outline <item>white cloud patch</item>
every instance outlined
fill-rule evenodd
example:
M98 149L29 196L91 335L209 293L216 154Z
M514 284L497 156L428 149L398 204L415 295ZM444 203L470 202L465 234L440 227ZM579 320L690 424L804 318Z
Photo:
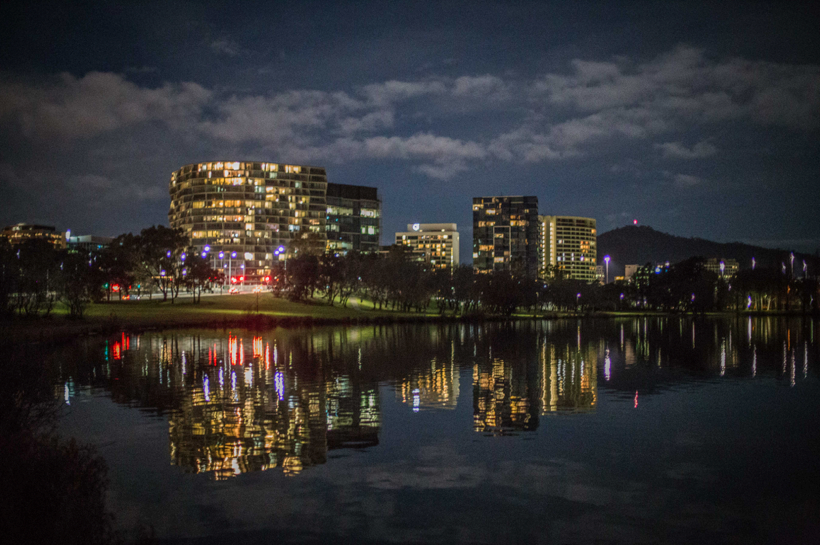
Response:
M383 83L367 85L362 90L365 97L374 104L383 106L410 99L428 95L440 95L445 93L447 89L444 83L436 80L415 82L408 82L391 80Z
M482 98L496 100L503 100L511 97L509 86L500 78L488 74L474 77L470 76L463 76L456 79L453 84L451 93L456 97L469 98Z
M17 83L0 84L0 119L11 119L18 124L23 135L30 138L55 138L81 140L106 132L125 130L138 124L154 121L180 126L185 120L199 117L203 107L212 97L212 93L196 83L166 84L158 88L145 88L128 81L120 74L92 72L81 78L77 78L69 74L64 74L44 85L29 85Z
M673 183L676 187L681 188L688 188L700 185L705 181L701 178L696 176L683 174L675 174L672 178Z
M226 37L221 37L211 43L210 47L214 52L234 57L242 54L243 50L236 42Z
M550 73L531 79L505 79L491 74L428 78L416 81L393 80L337 91L293 89L270 94L240 93L229 95L191 82L167 83L155 88L137 85L119 74L92 72L80 77L64 74L39 84L0 78L0 123L15 128L23 138L48 144L56 139L78 147L83 140L104 134L123 135L146 126L158 126L173 143L196 139L214 149L238 150L294 160L342 162L370 158L407 161L417 171L438 179L448 179L487 161L519 161L530 163L563 160L604 153L614 144L647 139L667 159L699 159L717 154L708 132L712 123L729 119L749 125L782 127L795 131L820 130L820 67L796 66L733 58L716 61L697 48L681 46L650 61L638 64L625 57L607 61L573 59L566 74ZM222 54L241 54L229 38L219 38L211 46ZM678 134L695 130L707 133L700 142L686 144ZM673 179L678 187L697 186L699 178ZM470 108L452 108L463 103ZM440 121L446 112L447 124Z
M681 159L695 159L709 157L717 153L717 149L714 145L707 141L703 141L695 144L692 148L688 148L680 142L671 142L655 144L655 148L661 150L664 158Z
M820 69L816 66L797 66L739 59L716 61L707 58L702 50L681 45L672 51L646 63L634 65L625 59L609 62L571 61L572 73L568 75L548 74L535 81L533 88L536 96L542 96L551 104L596 112L617 108L644 108L656 117L682 122L710 122L733 118L744 118L763 125L774 125L803 130L820 128Z

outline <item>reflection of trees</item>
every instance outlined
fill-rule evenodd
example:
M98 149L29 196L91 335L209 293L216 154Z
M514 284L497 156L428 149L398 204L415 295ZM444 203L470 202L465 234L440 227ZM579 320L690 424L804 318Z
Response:
M33 347L2 346L5 358L0 390L0 481L3 487L3 508L0 514L0 531L7 543L40 543L91 544L120 543L120 538L113 530L113 516L106 511L107 470L105 463L91 447L79 445L73 440L67 441L57 435L55 425L59 411L54 402L54 388L60 357L71 352L60 350L48 355Z
M791 382L800 380L802 375L807 376L810 349L817 358L817 344L813 341L820 325L812 320L789 318L757 317L741 317L734 319L707 319L687 317L673 318L641 318L607 322L596 328L595 334L610 351L604 363L604 379L602 383L606 388L634 393L639 388L641 395L650 394L680 380L681 375L718 378L726 376L755 377L763 371Z

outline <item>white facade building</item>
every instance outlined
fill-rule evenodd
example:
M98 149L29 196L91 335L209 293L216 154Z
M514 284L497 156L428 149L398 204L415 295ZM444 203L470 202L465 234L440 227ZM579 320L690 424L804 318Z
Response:
M442 223L424 224L416 223L407 225L407 231L395 233L395 244L409 246L415 254L426 261L430 262L434 269L451 269L459 264L459 235L456 223Z

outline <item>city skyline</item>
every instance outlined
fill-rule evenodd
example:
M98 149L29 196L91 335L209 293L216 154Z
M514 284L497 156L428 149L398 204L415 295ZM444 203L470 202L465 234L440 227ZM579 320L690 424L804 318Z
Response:
M818 20L816 9L760 3L737 8L696 3L638 7L630 3L584 4L583 9L552 3L439 4L438 10L400 2L389 6L304 3L267 10L259 6L109 4L65 10L47 3L3 5L2 81L0 186L6 197L0 207L0 224L45 224L79 233L114 235L168 222L167 177L181 165L223 157L325 165L330 183L378 187L383 203L382 244L409 223L453 222L462 226L462 260L470 260L471 198L480 195L536 195L543 213L597 218L599 234L637 220L662 231L724 242L734 241L813 252L820 244L820 226L811 219L820 199L815 187L820 165L820 53L812 45ZM276 36L288 26L305 30L300 40L284 41Z

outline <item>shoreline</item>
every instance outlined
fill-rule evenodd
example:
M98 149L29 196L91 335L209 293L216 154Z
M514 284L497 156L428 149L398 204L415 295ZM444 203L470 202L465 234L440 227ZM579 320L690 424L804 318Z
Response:
M206 329L243 329L260 331L278 328L301 328L314 327L407 324L470 323L576 319L606 319L656 317L726 318L773 317L816 318L818 314L783 311L761 312L720 312L700 314L653 311L597 311L593 312L550 312L534 315L494 316L490 315L412 314L382 312L373 316L355 315L344 317L329 317L306 315L275 316L263 313L238 316L227 314L208 318L174 319L134 319L122 318L112 314L108 317L96 317L73 321L64 317L52 316L46 318L20 319L0 322L0 346L27 344L55 344L67 342L78 338L113 334L124 330L137 333L143 332L201 328Z

